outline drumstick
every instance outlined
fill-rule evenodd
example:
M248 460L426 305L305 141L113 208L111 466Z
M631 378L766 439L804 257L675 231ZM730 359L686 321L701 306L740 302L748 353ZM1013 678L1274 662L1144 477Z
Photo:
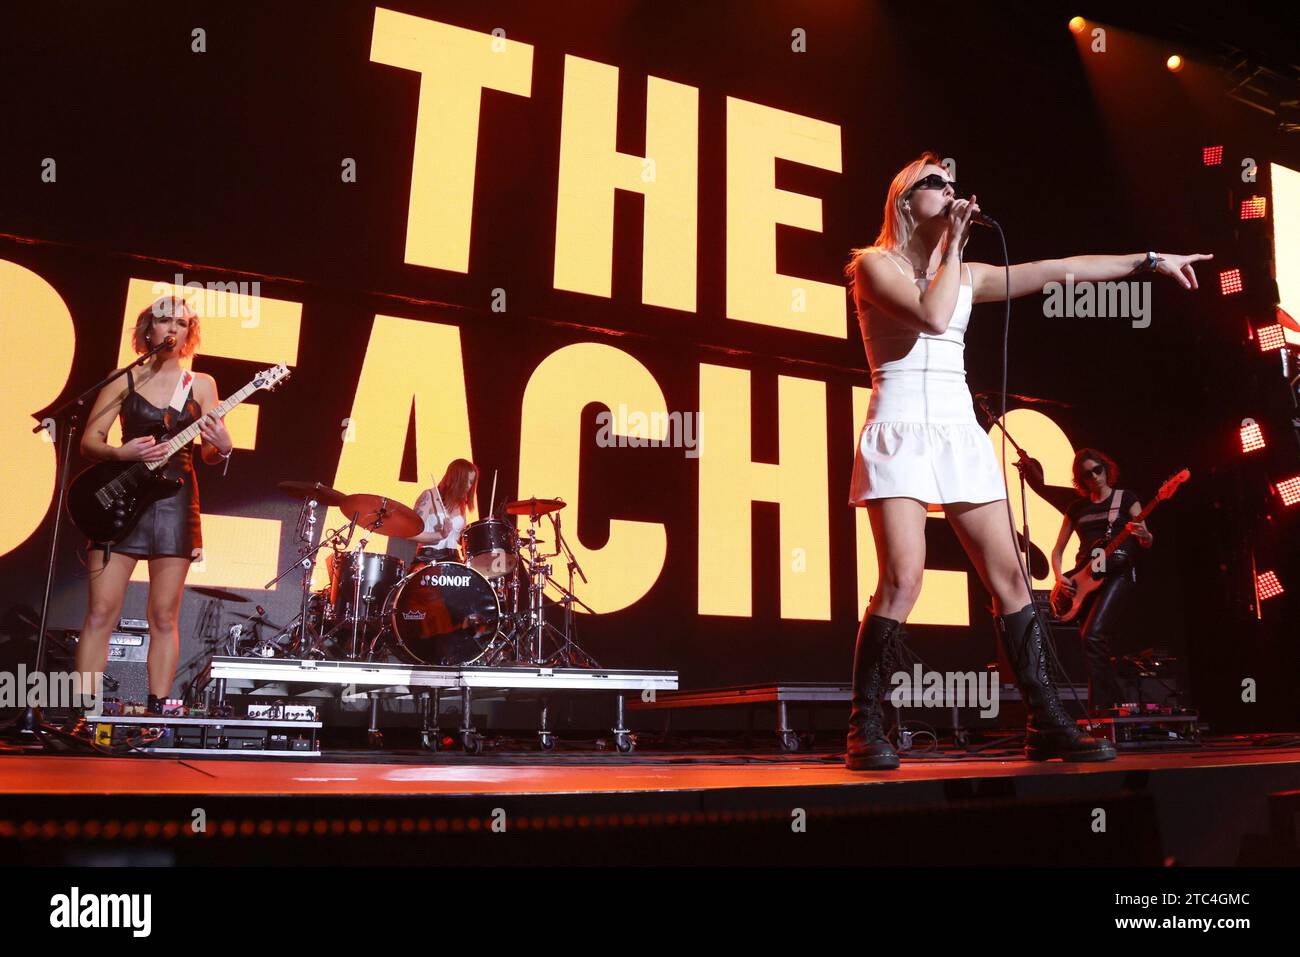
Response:
M494 517L495 498L495 491L497 483L497 469L494 469L494 475L490 500L490 506L488 514L488 518L490 519Z

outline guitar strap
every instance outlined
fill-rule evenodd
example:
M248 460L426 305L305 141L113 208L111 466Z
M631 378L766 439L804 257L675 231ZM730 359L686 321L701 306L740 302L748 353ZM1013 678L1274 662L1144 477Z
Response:
M169 406L178 412L182 411L191 393L194 377L190 370L182 370L173 393Z
M1108 517L1108 531L1113 528L1115 522L1118 516L1123 496L1122 490L1117 489L1113 490Z

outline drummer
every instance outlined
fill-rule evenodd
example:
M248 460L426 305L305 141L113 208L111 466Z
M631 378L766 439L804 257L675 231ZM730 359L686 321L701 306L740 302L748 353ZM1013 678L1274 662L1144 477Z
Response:
M419 546L415 559L424 562L461 561L460 544L463 529L472 521L471 513L477 514L476 495L479 470L472 462L458 457L449 463L442 478L435 486L423 491L414 504L414 509L424 521L424 531L413 539Z

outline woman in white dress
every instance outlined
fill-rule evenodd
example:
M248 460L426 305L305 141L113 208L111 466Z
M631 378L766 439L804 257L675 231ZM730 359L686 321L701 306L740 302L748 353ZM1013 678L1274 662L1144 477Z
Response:
M962 262L962 251L978 207L975 197L960 199L937 154L927 152L895 175L885 203L883 226L874 246L855 250L845 272L850 279L874 387L854 463L849 504L867 508L881 575L858 634L853 667L853 702L845 763L852 770L897 769L900 760L884 736L881 702L898 655L905 621L919 595L925 559L925 524L928 511L943 511L993 599L995 626L1029 711L1025 755L1031 760L1103 761L1116 757L1112 745L1083 733L1060 705L1043 656L1043 642L1008 521L1005 482L991 441L976 421L964 369L964 336L973 303L1005 300L1009 292L1004 267ZM1142 253L1127 255L1089 255L1010 266L1010 297L1041 293L1045 284L1073 275L1075 283L1114 280L1149 272L1172 276L1186 289L1199 288L1191 264L1211 256Z

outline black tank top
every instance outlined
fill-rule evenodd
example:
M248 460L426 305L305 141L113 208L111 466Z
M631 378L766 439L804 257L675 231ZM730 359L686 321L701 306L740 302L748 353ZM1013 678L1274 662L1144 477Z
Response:
M123 402L120 413L123 442L149 434L159 440L189 426L202 416L201 408L193 396L192 390L180 412L170 407L160 408L154 405L135 390L132 373L127 371L128 394ZM187 443L185 447L178 451L163 468L163 474L170 478L183 479L191 489L195 489L192 456L192 443Z

